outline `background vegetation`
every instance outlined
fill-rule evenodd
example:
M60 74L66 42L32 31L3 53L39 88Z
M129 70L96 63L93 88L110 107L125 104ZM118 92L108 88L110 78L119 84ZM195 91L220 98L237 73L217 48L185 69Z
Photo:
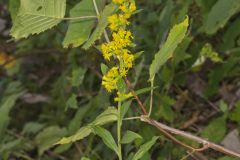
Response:
M0 159L21 159L62 160L67 159L74 160L88 158L92 160L103 159L117 159L114 153L106 147L99 137L92 135L85 139L69 144L57 146L52 145L63 137L72 135L82 126L92 121L109 106L116 105L113 100L113 95L105 91L100 84L102 75L101 66L104 61L96 46L87 50L69 45L63 49L65 35L69 21L64 21L49 31L23 39L14 41L9 34L12 24L11 16L14 20L20 0L12 0L6 1L0 0L0 62L1 66L0 81ZM240 120L240 0L137 0L136 2L139 12L133 16L131 29L134 35L134 42L136 46L134 52L145 51L137 60L129 75L130 80L137 90L148 87L149 68L155 54L165 41L170 29L176 24L181 23L187 14L190 19L188 33L171 58L161 69L155 77L155 83L158 87L154 89L153 118L170 126L184 130L206 138L216 143L220 143L233 150L240 152L239 128ZM208 159L216 160L235 160L212 150L190 156L181 146L176 145L171 141L162 136L158 130L138 120L123 121L122 129L124 134L128 129L139 134L132 139L125 139L132 142L123 145L123 159L130 159L140 146L155 136L160 136L160 140L143 156L142 160ZM134 101L127 101L130 108L127 113L127 117L139 116L138 104ZM80 0L68 0L66 14L68 18L69 12ZM150 100L149 92L138 95L147 107ZM104 126L116 137L116 124L108 124ZM179 138L183 141L197 147L194 142ZM100 3L105 5L105 0Z

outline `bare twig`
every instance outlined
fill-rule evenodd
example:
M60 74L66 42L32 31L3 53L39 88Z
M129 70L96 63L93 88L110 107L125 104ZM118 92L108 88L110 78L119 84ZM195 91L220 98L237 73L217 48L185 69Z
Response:
M235 157L240 158L240 153L235 152L221 146L217 144L211 142L202 138L195 136L192 134L176 129L168 126L162 123L156 121L148 117L144 116L142 116L141 119L143 121L154 126L160 130L163 131L161 130L167 131L173 134L182 136L183 137L184 137L199 143L200 145L201 143L204 147L203 146L202 150L197 150L197 152L199 152L207 149L210 148L214 150L225 154L231 156Z

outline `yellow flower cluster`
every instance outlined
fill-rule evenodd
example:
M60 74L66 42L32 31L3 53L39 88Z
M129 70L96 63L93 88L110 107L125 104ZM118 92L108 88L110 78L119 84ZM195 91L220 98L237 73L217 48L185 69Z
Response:
M119 61L119 65L114 67L109 70L107 74L103 76L102 85L110 92L115 89L117 89L117 84L119 80L123 77L127 75L128 71L132 68L134 60L134 55L130 52L129 47L131 47L133 37L131 32L125 29L130 24L129 19L136 9L135 1L133 0L112 0L115 4L119 5L119 13L114 14L109 17L108 16L109 28L112 34L112 41L102 44L101 49L103 53L104 58L107 62L111 60L111 58L115 58ZM125 97L125 98L130 96L130 94L127 94L118 92L118 97L114 99L116 100L123 99L119 97Z

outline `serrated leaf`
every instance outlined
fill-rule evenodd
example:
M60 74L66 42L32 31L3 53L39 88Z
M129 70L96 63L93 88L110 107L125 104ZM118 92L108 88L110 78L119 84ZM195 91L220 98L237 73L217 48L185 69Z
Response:
M156 143L156 140L160 137L154 136L151 140L140 146L140 148L134 156L132 160L140 160L138 159L142 158L143 155L150 150L152 146Z
M107 130L103 128L98 126L94 126L93 129L95 134L96 134L101 137L102 141L111 149L114 151L115 151L116 154L118 154L118 147L110 132Z
M103 125L110 122L116 121L118 116L117 113L117 109L113 107L109 107L109 108L99 115L91 124L94 125Z
M73 47L77 47L83 44L89 37L94 26L96 19L90 18L92 19L78 20L74 20L70 22L66 35L63 42L63 47L66 48L70 46ZM96 15L94 7L93 1L89 0L83 0L73 7L70 11L70 17L93 16Z
M142 137L138 134L134 132L130 131L126 131L123 137L122 138L121 143L124 144L130 143L135 140L138 139L142 139Z
M104 8L104 9L102 13L101 13L99 18L97 27L96 28L88 40L84 45L83 48L86 49L90 48L94 43L96 40L100 38L108 24L108 20L107 20L109 16L113 14L116 10L117 6L113 3L112 3L108 5Z
M181 43L187 32L189 21L188 17L186 17L186 19L182 22L181 23L174 26L171 30L166 41L159 51L156 53L153 61L151 65L150 66L150 80L152 80L155 75L159 70L161 66L165 64L167 61L172 55L174 51L177 47L179 43Z
M32 34L38 34L51 28L55 26L61 22L64 17L66 8L66 0L21 0L21 3L19 11L15 19L13 26L11 30L11 35L16 39L25 38Z
M75 134L69 137L65 137L61 139L61 140L56 143L57 144L66 144L74 142L82 139L86 137L90 134L92 133L92 127L90 126L85 126L87 127L83 127L78 130Z
M208 16L205 26L205 32L208 34L213 34L219 30L217 29L221 29L220 28L224 27L228 20L236 13L240 10L240 0L220 0L216 2L216 3L212 8Z

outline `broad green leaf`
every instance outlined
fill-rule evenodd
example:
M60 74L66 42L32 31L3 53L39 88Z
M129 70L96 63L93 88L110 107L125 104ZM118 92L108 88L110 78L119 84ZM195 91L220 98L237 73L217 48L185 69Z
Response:
M150 150L152 146L156 143L156 140L160 137L154 136L151 140L140 146L140 148L134 156L132 160L140 160L138 159L142 158L143 155Z
M138 139L142 139L142 137L138 134L134 132L130 131L126 131L123 137L122 138L121 143L124 144L130 143L135 140Z
M213 34L219 30L217 29L223 28L230 18L239 11L240 11L240 0L218 0L214 6L212 8L208 16L205 26L205 32L208 34Z
M83 48L86 49L90 48L94 43L96 40L100 38L108 24L108 20L107 20L109 16L113 14L116 10L117 6L115 4L111 3L112 4L107 5L102 12L101 14L100 12L100 18L99 16L98 24L96 28L88 40L84 45Z
M103 141L108 147L114 151L115 151L116 154L118 154L118 147L110 132L107 130L103 128L98 126L94 126L93 129L95 134L97 134Z
M211 141L217 143L218 143L224 138L226 131L226 117L224 116L217 118L210 122L208 126L202 130L204 131L201 132L201 136L205 138L207 138Z
M90 126L85 126L87 127L83 127L78 130L75 134L69 137L65 137L61 139L61 140L56 143L57 144L66 144L74 142L82 139L86 137L90 134L92 133L92 127Z
M189 21L188 17L186 17L186 19L182 22L181 23L174 26L171 30L166 41L159 51L159 52L156 53L153 61L151 65L150 66L150 80L152 80L157 72L158 72L162 65L164 65L167 61L172 55L174 51L177 47L179 43L181 43L187 32Z
M64 128L60 128L57 126L51 126L47 128L46 128L36 136L35 141L38 147L38 151L39 155L42 155L43 152L53 146L51 145L55 143L59 140L59 139L67 134L67 130Z
M99 115L91 124L94 125L103 125L110 122L116 121L118 116L117 113L117 109L113 107L109 107L109 108Z
M66 0L21 0L21 3L19 11L15 19L13 26L11 30L11 35L16 39L25 38L32 34L38 34L55 26L61 22L64 17L66 8Z
M83 44L89 37L94 26L96 19L92 18L88 19L78 20L71 20L65 37L63 43L64 48L66 48L70 46L73 47L77 47ZM94 7L93 1L91 0L84 0L80 2L70 10L70 17L93 16L97 15L96 14Z

